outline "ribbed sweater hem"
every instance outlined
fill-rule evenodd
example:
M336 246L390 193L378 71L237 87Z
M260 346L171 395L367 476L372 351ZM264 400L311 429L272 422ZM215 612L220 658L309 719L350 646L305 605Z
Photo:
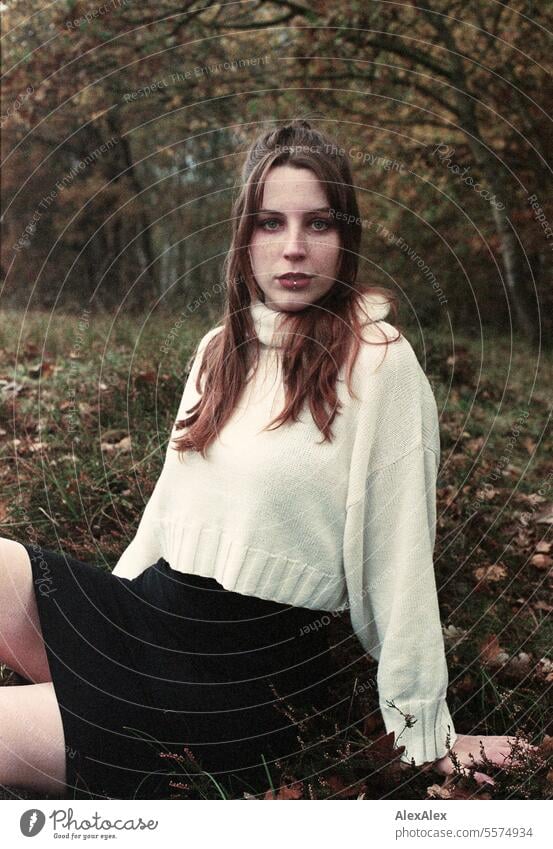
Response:
M322 568L242 543L220 528L204 525L196 525L160 519L155 522L159 535L160 549L170 566L177 571L213 578L226 589L232 591L298 607L320 610L338 611L346 609L348 602L347 588L344 576L337 577L328 573Z

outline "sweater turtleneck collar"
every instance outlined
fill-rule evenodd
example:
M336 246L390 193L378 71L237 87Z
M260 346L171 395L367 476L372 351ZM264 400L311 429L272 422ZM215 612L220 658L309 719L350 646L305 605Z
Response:
M257 298L251 304L250 309L252 318L257 336L262 345L274 348L282 347L286 334L281 327L280 319L284 315L283 311L273 310ZM380 320L385 318L389 311L388 302L377 294L363 296L364 309L373 320Z
M284 341L284 335L280 330L280 319L284 315L282 311L274 310L270 308L263 302L259 300L254 300L251 305L251 314L257 336L262 345L269 347L281 347Z

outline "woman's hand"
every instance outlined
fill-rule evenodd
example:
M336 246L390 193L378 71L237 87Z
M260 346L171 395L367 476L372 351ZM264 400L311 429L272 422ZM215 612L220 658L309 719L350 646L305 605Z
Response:
M508 765L513 762L512 746L516 745L514 752L534 752L536 748L522 740L509 736L475 736L458 734L454 744L447 755L432 763L432 768L444 775L451 775L455 768L450 752L454 753L464 775L470 774L465 767L472 767L475 763L482 762L481 744L483 744L485 757L492 763L501 767ZM485 773L474 771L473 776L478 783L495 784L493 778ZM474 761L469 756L473 755Z

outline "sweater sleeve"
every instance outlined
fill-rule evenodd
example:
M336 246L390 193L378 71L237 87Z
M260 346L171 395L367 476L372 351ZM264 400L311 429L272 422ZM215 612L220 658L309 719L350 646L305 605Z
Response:
M120 557L112 572L113 575L131 579L136 577L163 556L157 531L157 523L152 520L154 516L159 515L161 506L161 489L160 482L163 475L163 470L167 464L171 454L174 450L171 445L172 438L182 433L173 427L172 432L166 449L163 469L144 510L135 535ZM185 411L195 404L200 396L196 391L195 386L205 347L209 341L221 328L217 327L208 332L201 340L198 346L196 354L187 379L175 421L185 417Z
M393 400L386 410L391 417L389 428L383 420L379 424L381 455L386 456L385 447L395 445L395 459L366 471L364 490L347 508L344 547L344 558L351 624L362 646L378 662L377 681L380 706L387 732L395 731L396 745L405 747L401 760L419 765L443 757L447 753L446 736L450 735L449 746L455 742L456 734L446 701L448 678L433 562L436 522L436 480L440 457L437 412L435 400L425 375L415 367L418 391L398 394L397 407ZM401 433L404 427L412 438L403 454Z

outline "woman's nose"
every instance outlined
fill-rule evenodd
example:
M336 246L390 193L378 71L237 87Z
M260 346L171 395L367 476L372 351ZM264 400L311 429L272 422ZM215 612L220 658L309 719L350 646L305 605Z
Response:
M284 257L290 259L300 258L306 255L306 251L305 240L302 238L300 233L296 231L290 231L284 243L283 252Z

